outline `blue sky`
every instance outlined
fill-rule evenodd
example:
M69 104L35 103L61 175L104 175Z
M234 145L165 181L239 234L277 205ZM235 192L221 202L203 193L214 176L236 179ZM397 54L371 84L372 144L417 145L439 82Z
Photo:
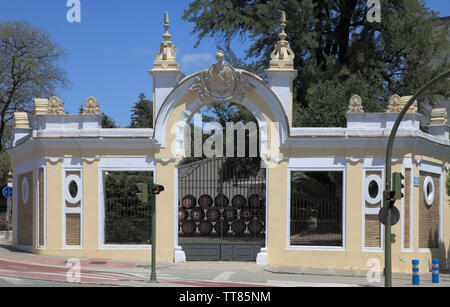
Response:
M217 50L214 41L205 41L197 48L193 48L197 37L190 35L194 25L180 19L190 0L167 0L163 1L147 0L80 0L82 8L80 23L69 23L65 17L70 8L66 6L66 0L0 0L0 22L18 20L25 20L50 34L50 39L68 51L66 59L61 64L72 83L70 90L61 90L56 94L64 100L66 112L77 113L79 108L89 96L95 96L100 103L102 111L114 119L119 126L127 126L130 122L131 108L138 99L138 95L142 92L151 99L152 95L152 79L147 72L153 65L154 56L162 40L164 11L168 11L170 16L170 32L178 52L177 56L182 70L186 75L208 67L214 62L214 56ZM450 0L425 0L427 6L441 12L440 16L450 16ZM236 54L242 57L244 48L236 43Z

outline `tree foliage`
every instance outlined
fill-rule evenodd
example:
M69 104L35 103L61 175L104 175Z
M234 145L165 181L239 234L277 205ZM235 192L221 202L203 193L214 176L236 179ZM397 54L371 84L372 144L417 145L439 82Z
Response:
M10 22L0 23L0 145L3 152L6 148L8 137L7 131L12 121L14 112L25 112L32 113L33 98L40 97L51 97L59 87L67 87L69 83L66 77L66 73L58 64L65 54L58 44L52 42L47 34L34 27L28 23L23 21Z
M139 100L132 109L131 124L131 128L153 128L153 105L152 101L148 100L142 92L139 96Z
M396 93L402 96L411 95L427 81L450 67L445 54L449 47L447 36L447 27L440 27L441 23L436 12L426 9L423 0L384 0L381 4L382 23L370 23L366 18L368 9L366 0L193 0L184 13L183 19L195 24L193 32L198 38L196 46L205 39L214 39L226 49L231 51L231 43L236 40L250 41L251 45L247 52L247 68L256 73L261 73L261 67L268 67L271 52L278 38L280 12L284 10L287 15L287 26L288 40L296 56L294 64L300 74L294 83L294 126L345 126L345 113L351 94L357 94L362 97L364 106L367 111L384 111L389 96ZM449 88L449 83L444 82L422 97L434 101L438 94L444 94ZM431 61L437 59L441 65L433 66Z
M102 113L102 120L101 125L102 123L102 128L107 129L115 128L119 128L116 124L114 120L110 117L104 113Z

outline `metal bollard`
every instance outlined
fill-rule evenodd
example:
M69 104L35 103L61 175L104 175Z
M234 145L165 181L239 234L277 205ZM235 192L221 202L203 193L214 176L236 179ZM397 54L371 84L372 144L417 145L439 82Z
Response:
M440 271L439 264L439 259L433 259L432 262L432 283L435 284L439 284L439 269Z
M413 260L412 263L413 268L412 269L412 284L415 285L419 286L420 284L419 266L419 260Z

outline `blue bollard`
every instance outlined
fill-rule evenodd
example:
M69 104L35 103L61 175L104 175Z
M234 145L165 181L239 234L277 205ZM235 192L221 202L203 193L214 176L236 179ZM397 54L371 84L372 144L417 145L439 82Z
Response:
M440 271L439 264L439 259L433 259L432 262L432 283L435 284L439 284L439 269Z
M413 268L412 269L412 284L415 285L419 286L420 284L419 266L419 260L413 260L412 263Z

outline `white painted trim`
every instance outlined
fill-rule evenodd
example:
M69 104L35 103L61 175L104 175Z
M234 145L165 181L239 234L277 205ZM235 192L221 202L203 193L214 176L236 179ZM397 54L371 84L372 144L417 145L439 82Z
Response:
M427 176L424 181L423 188L422 186L424 199L428 207L431 207L434 201L435 197L435 192L436 192L434 183L433 179L429 176ZM431 185L431 192L432 193L428 194L428 186Z
M384 244L384 225L380 224L380 247L366 247L365 235L366 233L366 215L374 215L378 216L381 208L366 208L366 204L367 194L368 190L366 186L367 180L367 172L373 172L377 171L381 173L381 184L379 193L384 194L385 170L384 168L385 160L384 158L374 157L364 158L364 164L362 176L362 182L363 186L362 193L362 249L363 252L382 252ZM382 196L380 201L382 207Z
M179 190L179 180L178 167L177 165L174 169L174 212L174 220L175 218L174 225L174 246L175 244L174 261L176 263L182 263L186 262L186 254L183 250L181 246L179 244L179 237L178 224L179 226L178 214L179 206L178 208Z
M435 249L419 249L419 252L426 252L437 251L442 249L443 231L444 227L443 223L444 223L443 217L444 199L444 189L445 191L444 182L445 178L444 174L445 174L443 166L432 162L421 160L420 162L420 166L419 170L422 172L426 172L435 174L440 176L439 182L440 186L439 205L439 213L440 217L439 226L439 248ZM423 186L421 188L425 190ZM436 198L436 195L433 197Z
M81 201L83 193L82 184L81 178L77 176L72 175L65 178L63 188L65 200L71 204L76 204ZM77 186L77 193L75 197L72 197L69 190L70 188L70 184L74 181Z
M330 162L330 158L317 158L317 160L322 160L325 164L322 164L322 167L316 168L311 166L317 166L317 164L307 164L318 161L311 160L316 158L291 158L289 161L289 166L287 170L287 205L286 228L286 249L289 251L346 251L346 214L347 206L346 202L347 186L347 181L346 158L336 158L335 161L345 161L343 166L339 163ZM336 172L342 172L343 180L343 185L342 189L343 193L342 202L342 246L338 247L318 246L292 246L290 242L290 235L291 237L290 229L291 207L291 173L295 171L305 172L315 172L313 171L321 172L325 171ZM304 166L308 165L311 167L298 167L299 164ZM328 164L325 163L328 161Z
M62 250L74 250L83 249L84 229L84 218L83 213L84 213L83 190L83 163L81 158L63 158L62 177L62 228ZM80 214L80 245L76 246L72 245L67 245L66 238L66 214ZM68 208L66 205L66 201L70 202L69 200L73 197L67 197L71 195L68 190L67 180L66 176L67 172L79 172L80 174L78 188L79 195L81 195L80 200L80 208ZM67 177L71 178L72 176Z
M155 160L153 158L143 157L116 157L112 158L101 158L99 162L98 175L98 201L99 199L98 208L98 248L101 250L151 250L151 245L129 245L105 244L104 240L105 199L104 194L105 188L104 173L109 171L114 172L153 172L153 179L156 184L157 173Z
M151 245L110 245L104 244L99 247L100 250L147 250L151 251L152 247Z
M268 263L268 258L269 252L268 243L269 221L269 172L269 168L266 168L265 173L266 171L266 196L265 194L266 199L265 206L266 206L265 211L265 245L260 251L257 255L256 263L259 265L267 265Z
M409 248L404 248L405 238L405 219L406 213L405 209L406 205L405 202L405 198L402 198L401 205L402 205L401 212L401 252L413 252L414 224L414 217L413 213L414 209L414 174L414 162L412 158L404 158L402 168L402 173L405 178L405 185L407 180L409 180L410 192L409 198L410 202L410 207L409 214L410 218L409 241ZM406 170L410 170L410 178L406 178ZM406 196L405 188L403 188L402 193Z
M347 158L329 157L311 157L297 158L293 158L289 158L288 168L293 169L300 169L306 171L319 171L326 170L345 169L347 164Z
M46 249L47 243L47 184L46 186L47 180L47 168L45 159L39 159L36 166L36 171L35 182L37 183L36 188L36 198L35 202L36 206L36 230L35 243L36 249ZM39 230L40 226L39 213L40 215L39 208L39 200L40 196L39 192L41 183L43 185L43 189L44 193L43 198L43 224L44 222L43 229L43 234L44 238L43 239L44 243L42 246L39 244L40 240L39 234L40 234ZM40 182L39 177L39 170L43 167L43 182Z
M420 171L431 173L439 175L442 175L443 171L443 167L442 165L434 164L434 163L422 160L420 162Z
M364 187L365 199L369 204L374 205L378 204L378 203L382 202L383 192L383 187L384 185L380 176L375 175L371 175L367 177L364 183ZM372 198L372 197L369 192L369 186L372 181L374 181L378 186L378 193L375 198Z

